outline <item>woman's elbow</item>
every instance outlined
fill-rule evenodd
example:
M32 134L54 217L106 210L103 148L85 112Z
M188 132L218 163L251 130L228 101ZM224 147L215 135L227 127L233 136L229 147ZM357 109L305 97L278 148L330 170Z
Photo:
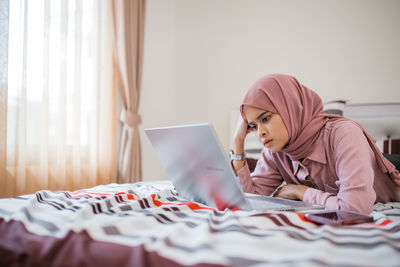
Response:
M373 210L374 201L369 199L365 199L361 201L351 200L347 200L337 199L337 202L332 205L326 205L327 210L328 209L343 210L353 211L365 214L370 214Z

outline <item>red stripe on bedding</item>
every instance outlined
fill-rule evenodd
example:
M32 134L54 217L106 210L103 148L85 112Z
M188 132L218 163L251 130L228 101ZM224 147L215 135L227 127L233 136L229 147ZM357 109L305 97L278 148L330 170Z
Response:
M126 195L129 200L135 200L135 198L133 194L128 194L124 192L121 192L113 194L116 195Z
M378 224L375 224L371 223L374 225L379 226L383 226L387 225L391 223L393 223L393 221L389 219L387 219L382 222ZM306 219L304 214L299 214L299 213L297 214L298 216L302 221L310 223L314 225L319 225L317 224L316 224Z
M197 204L198 203L188 202L182 203L178 203L162 202L155 199L156 194L153 194L151 195L154 205L158 207L164 205L183 205L188 206L191 210L195 210L204 209L212 210L212 208L208 207L203 207Z
M389 219L384 220L382 223L378 224L374 224L380 226L384 226L388 224L393 223L393 221Z
M113 195L109 193L91 192L80 190L78 190L73 192L74 195L83 194L95 195L100 196L106 196ZM128 194L124 192L117 192L119 193L114 193L114 195L126 195L129 200L135 200L135 198L133 194Z
M304 214L296 213L301 220L308 223L315 225L319 225L306 219Z

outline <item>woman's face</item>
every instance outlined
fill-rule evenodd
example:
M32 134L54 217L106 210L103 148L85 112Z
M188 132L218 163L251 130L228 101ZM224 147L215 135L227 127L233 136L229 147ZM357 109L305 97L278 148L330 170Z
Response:
M277 152L281 150L289 141L289 135L286 127L280 115L275 113L273 113L253 107L249 106L244 106L243 111L249 126L250 131L255 133L258 140L268 149L272 152Z

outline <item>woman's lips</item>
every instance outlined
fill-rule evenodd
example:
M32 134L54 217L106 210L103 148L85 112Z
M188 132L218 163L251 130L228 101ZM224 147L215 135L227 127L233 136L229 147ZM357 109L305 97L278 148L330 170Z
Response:
M270 139L269 140L265 140L263 144L265 145L263 146L270 147L272 145L272 141L274 140Z

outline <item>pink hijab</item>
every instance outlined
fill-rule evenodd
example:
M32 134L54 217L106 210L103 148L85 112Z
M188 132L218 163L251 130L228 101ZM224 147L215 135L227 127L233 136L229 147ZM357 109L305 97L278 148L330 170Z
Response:
M349 120L340 116L324 113L322 101L316 93L298 82L294 77L282 74L274 74L270 75L266 75L257 80L247 91L241 105L240 109L242 117L246 121L243 111L243 105L250 106L276 113L280 115L288 131L290 137L288 145L284 147L281 151L289 155L292 159L297 160L301 159L309 155L313 150L320 131L328 121ZM360 125L354 122L357 126L361 128L367 138L369 144L375 155L378 164L382 171L390 176L395 183L400 186L400 175L392 163L385 158L373 140Z

